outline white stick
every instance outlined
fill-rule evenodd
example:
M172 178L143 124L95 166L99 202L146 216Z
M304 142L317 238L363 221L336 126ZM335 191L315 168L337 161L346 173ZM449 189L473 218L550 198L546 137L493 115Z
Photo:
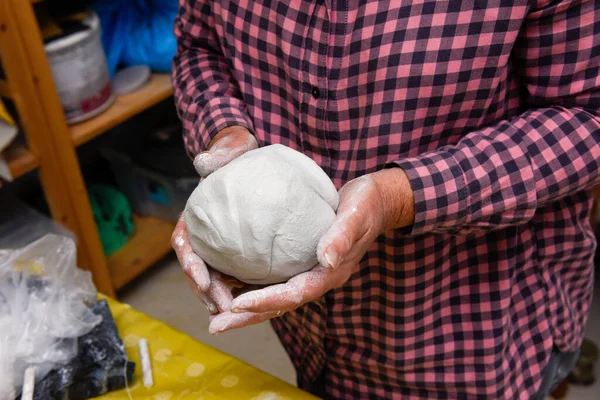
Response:
M31 400L33 399L35 380L35 367L30 366L25 370L22 389L21 400Z
M153 386L153 379L151 363L149 354L148 343L146 338L140 339L138 344L139 346L141 361L142 364L143 380L144 387L149 388Z

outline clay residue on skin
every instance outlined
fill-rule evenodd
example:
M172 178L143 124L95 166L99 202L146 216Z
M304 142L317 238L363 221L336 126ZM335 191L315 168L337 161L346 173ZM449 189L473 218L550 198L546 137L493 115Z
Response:
M277 312L255 313L248 312L240 314L236 314L229 312L225 312L215 316L214 316L209 326L209 334L217 334L224 331L258 323L277 316Z
M184 255L183 260L184 268L190 268L193 264L194 263L199 261L199 257L197 255L190 253Z
M235 135L226 135L222 137L211 147L209 151L203 152L196 156L193 163L194 167L201 177L206 177L232 160L244 153L258 147L256 140L251 134L243 135Z
M175 239L174 241L175 245L179 248L183 247L185 245L185 241L182 235L178 235Z
M241 313L249 311L279 312L292 310L309 301L321 295L323 290L328 283L326 277L328 271L322 266L318 266L312 270L293 277L288 282L245 293L233 300L232 305L232 313Z

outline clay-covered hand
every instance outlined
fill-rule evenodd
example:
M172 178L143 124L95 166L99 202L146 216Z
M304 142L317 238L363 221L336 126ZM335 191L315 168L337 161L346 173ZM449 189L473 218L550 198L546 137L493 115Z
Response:
M258 148L258 144L256 139L246 128L238 126L232 126L224 129L217 134L210 142L207 151L198 154L194 160L194 167L203 179L216 170L232 161L232 160L249 151Z
M186 225L182 214L172 234L171 242L183 270L187 276L189 285L212 314L229 310L233 298L231 290L240 284L235 279L224 276L208 267L204 262L192 249L189 243ZM198 154L193 162L198 174L203 178L246 152L257 148L258 144L255 138L246 128L235 126L224 129L215 136L209 145L208 151Z
M233 300L230 310L211 317L210 333L218 333L258 323L271 318L279 316L304 304L318 299L327 292L344 284L376 238L386 230L409 226L414 222L414 202L413 193L407 175L399 168L390 168L349 181L339 192L340 200L336 219L330 229L324 234L319 243L317 253L320 264L309 271L295 276L285 283L271 286L243 294Z
M208 267L204 262L192 249L189 243L186 225L182 215L176 226L172 235L172 245L177 255L180 264L187 277L188 283L190 287L196 295L204 304L209 312L212 314L229 310L233 299L232 290L242 284L233 278L224 275L213 269Z

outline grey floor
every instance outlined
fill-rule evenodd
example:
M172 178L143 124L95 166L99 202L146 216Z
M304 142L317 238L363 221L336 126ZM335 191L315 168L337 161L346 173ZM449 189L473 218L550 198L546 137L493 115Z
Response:
M202 304L198 302L189 288L174 256L169 256L163 260L138 279L121 293L120 300L156 319L160 320L200 341L230 354L291 384L295 384L295 372L289 359L269 323L265 323L215 336L208 335L208 314ZM600 345L600 284L598 284L586 335ZM598 400L600 396L600 380L592 386L585 388L571 386L568 400ZM600 374L600 361L595 370ZM595 281L600 282L600 277Z

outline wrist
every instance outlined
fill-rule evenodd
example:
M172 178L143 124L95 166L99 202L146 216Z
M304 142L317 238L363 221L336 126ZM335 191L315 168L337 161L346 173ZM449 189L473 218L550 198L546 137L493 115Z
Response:
M384 230L407 227L413 224L415 215L414 204L414 196L409 179L403 169L397 167L380 170L372 175L381 197L383 212Z

